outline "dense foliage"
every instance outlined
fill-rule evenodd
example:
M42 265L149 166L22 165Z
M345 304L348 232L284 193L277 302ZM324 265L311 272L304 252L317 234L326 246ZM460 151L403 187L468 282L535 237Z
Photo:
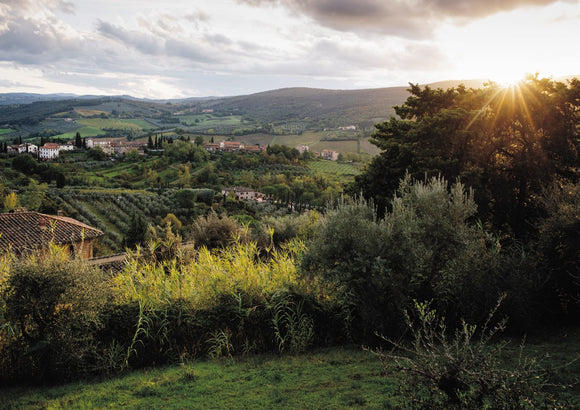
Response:
M475 189L480 217L489 222L497 229L520 236L533 230L533 225L541 211L535 199L540 193L543 185L549 184L554 176L568 178L574 183L578 181L580 139L579 134L580 81L575 79L566 84L532 76L515 86L506 88L492 83L481 89L467 89L461 86L445 90L411 85L410 96L405 103L394 108L398 116L378 125L371 141L384 151L373 160L365 173L356 178L356 191L362 190L366 198L373 198L381 211L387 206L400 178L408 171L415 177L441 175L450 180L460 177L465 184Z

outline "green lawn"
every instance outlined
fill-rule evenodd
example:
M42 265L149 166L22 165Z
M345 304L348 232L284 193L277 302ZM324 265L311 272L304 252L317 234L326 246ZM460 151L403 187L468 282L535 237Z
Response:
M170 368L138 371L125 376L101 382L72 384L54 388L6 389L2 393L4 406L14 409L109 408L163 408L168 409L281 408L318 408L333 409L354 408L363 406L373 408L397 407L401 400L397 396L393 378L383 377L381 362L371 354L355 348L336 348L295 356L288 355L282 356L267 355L218 361L197 361Z
M357 347L337 347L319 350L299 355L262 355L214 360L198 360L171 367L141 370L103 381L75 383L56 387L27 387L5 388L0 390L0 408L21 409L60 409L77 408L90 409L113 408L142 409L158 408L171 409L246 409L269 408L284 409L307 408L325 409L366 408L375 409L408 407L396 386L397 369L385 369L376 356ZM552 391L566 408L580 408L580 386L577 381L580 370L580 329L553 331L543 340L528 342L524 349L524 356L537 358L544 367L552 368L554 375L551 379L558 385L569 385L567 389L552 387ZM505 362L510 363L518 360L520 340L513 340L505 350Z

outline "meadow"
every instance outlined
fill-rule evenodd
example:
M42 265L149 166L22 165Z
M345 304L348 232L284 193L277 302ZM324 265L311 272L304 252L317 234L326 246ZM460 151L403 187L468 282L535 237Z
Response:
M13 409L57 409L80 408L88 409L119 408L213 409L272 408L286 409L305 408L343 409L358 408L380 409L407 407L411 405L398 389L398 381L402 377L394 367L385 367L374 354L356 345L331 348L317 349L298 355L254 355L224 359L198 359L159 369L145 369L102 381L88 381L55 387L19 387L0 390L3 397L2 407ZM554 338L528 343L526 349L544 360L548 359L551 365L558 369L558 380L562 383L574 380L574 375L580 372L580 363L562 367L570 358L580 355L580 332L576 330L569 334L559 334ZM580 392L577 387L573 389L553 389L562 399L565 408L577 408L580 404ZM518 356L517 340L507 353Z
M314 173L321 172L327 174L331 174L349 176L359 175L361 173L360 169L349 163L341 163L333 161L323 160L314 160L308 162L308 166Z
M154 128L149 124L142 120L109 119L93 118L84 118L82 119L78 119L77 122L86 126L101 129L111 129L140 131L146 128Z
M74 139L78 132L83 138L88 137L96 137L107 134L106 132L99 128L94 127L90 126L85 126L72 131L61 134L55 136L54 138L63 139L67 140Z

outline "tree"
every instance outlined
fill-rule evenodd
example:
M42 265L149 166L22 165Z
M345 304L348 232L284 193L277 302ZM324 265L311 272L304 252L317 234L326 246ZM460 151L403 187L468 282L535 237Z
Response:
M203 136L196 136L194 141L196 146L198 147L203 145L204 144L204 140Z
M45 183L40 184L33 179L31 179L25 192L22 196L21 200L22 206L27 208L29 210L38 210L41 206L46 196L48 189L48 185Z
M146 238L148 228L148 224L143 214L139 213L133 213L130 222L128 231L127 231L123 240L123 247L131 249L138 245L143 244Z
M37 172L38 165L35 159L29 154L21 154L14 158L12 164L12 168L25 174L29 175L33 174Z
M106 160L107 156L107 154L103 151L101 147L94 147L88 151L87 156L89 159L97 161L102 161Z
M75 136L75 146L77 149L81 149L83 146L83 140L79 132L77 132Z
M467 89L463 86L446 90L426 88L411 84L409 91L411 95L403 105L394 108L398 117L377 125L371 141L384 151L369 164L365 173L357 177L351 191L363 193L366 198L373 198L381 211L388 204L400 178L408 171L416 178L441 174L452 181L457 177L476 190L480 217L490 220L496 228L525 235L538 213L534 200L543 185L558 175L576 180L580 177L578 152L580 148L579 132L580 82L575 79L566 84L530 76L517 86L505 89L491 82L481 89Z
M376 332L395 335L404 328L403 311L411 306L413 299L421 301L432 300L434 307L452 321L462 319L478 323L483 320L499 295L505 292L509 295L504 305L515 323L521 322L535 310L532 304L536 284L533 269L504 248L499 247L495 238L480 225L471 222L477 210L472 190L467 190L460 182L450 185L442 178L433 177L425 182L414 180L408 175L402 179L397 192L383 218L378 218L374 206L363 200L347 200L340 202L336 208L329 209L303 259L303 272L332 285L339 292L338 299L348 311L346 324L353 330L353 336L365 338Z
M7 195L4 198L3 204L5 213L6 212L8 212L18 207L18 200L17 196L15 192L12 192Z

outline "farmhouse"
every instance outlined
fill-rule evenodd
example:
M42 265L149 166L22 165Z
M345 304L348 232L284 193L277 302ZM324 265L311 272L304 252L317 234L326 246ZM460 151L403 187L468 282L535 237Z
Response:
M219 143L205 143L204 146L205 150L209 152L215 152L220 151L221 148Z
M265 200L266 198L265 194L259 192L247 187L237 186L239 187L227 188L222 189L222 195L234 195L237 200L245 200L256 201L261 202Z
M205 143L203 146L206 151L211 152L239 152L254 153L258 153L263 152L264 148L257 145L247 145L242 142L230 141L224 141L217 143Z
M77 255L84 259L93 258L93 248L95 240L104 234L103 232L80 222L74 219L62 216L48 215L30 211L19 211L11 213L0 213L0 251L9 251L18 255L26 255L32 252L43 254L48 249L50 242L63 247L72 255Z
M339 153L336 151L331 150L323 149L320 154L322 158L327 160L336 161L338 160Z
M244 149L244 144L240 142L232 141L224 141L220 142L220 150L224 151L225 152L237 152Z

